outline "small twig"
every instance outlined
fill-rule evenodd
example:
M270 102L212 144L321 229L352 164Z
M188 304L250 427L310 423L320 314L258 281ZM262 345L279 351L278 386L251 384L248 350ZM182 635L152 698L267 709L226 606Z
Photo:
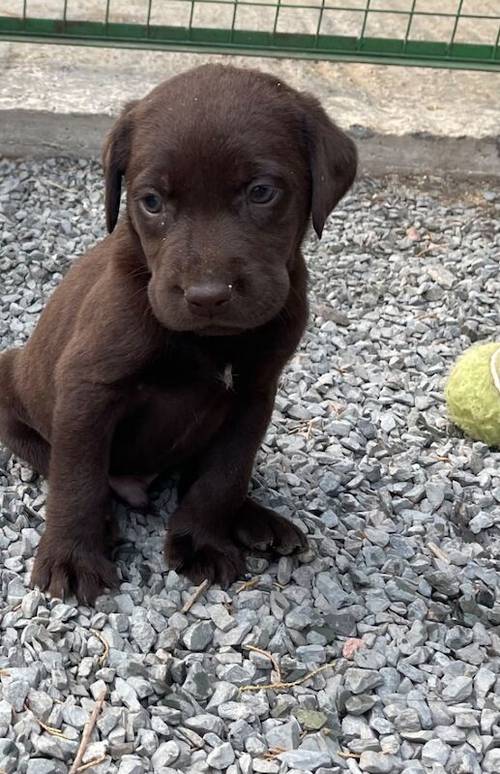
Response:
M10 672L9 671L2 668L0 668L0 677L6 677L10 676Z
M82 772L90 768L98 765L102 763L106 760L106 756L104 755L102 756L94 759L85 764L78 767L77 772Z
M244 591L249 590L253 588L259 583L260 579L259 577L255 577L251 579L242 583L242 585L237 589L237 593L240 593Z
M46 731L50 734L61 738L69 740L70 738L64 735L64 734L61 730L46 724L37 717L33 712L27 700L24 705L26 710L30 711L32 715L34 720L38 723L41 728Z
M351 758L359 759L361 757L360 753L338 751L337 754L339 756L346 759Z
M281 748L277 747L279 748L273 748L265 752L263 756L265 760L270 760L270 761L274 760L280 755L286 751L284 748Z
M283 690L295 687L305 682L316 675L333 666L334 662L322 666L310 672L303 677L293 682L284 682L278 681L272 684L258 685L249 685L240 687L240 692L250 691L271 690Z
M316 416L315 418L306 421L302 421L288 430L288 435L294 435L296 434L305 435L306 439L308 440L312 431L314 428L314 424L317 420Z
M273 655L267 651L252 645L244 645L244 648L253 652L255 652L269 659L274 667L278 678L278 682L282 682L282 676L280 666L279 664Z
M428 542L428 548L436 557L449 564L450 562L448 555L442 550L439 546L432 542Z
M48 732L50 734L58 737L59 738L66 739L72 741L71 739L64 734L61 730L46 724L37 717L33 715L34 720L39 724L41 728Z
M80 769L82 762L82 760L89 742L98 717L107 695L107 687L102 693L98 700L97 700L91 715L85 725L79 747L74 761L69 771L69 774L76 774Z
M210 585L208 579L205 579L196 589L192 595L187 601L182 608L181 611L184 614L188 612L203 593Z
M309 419L306 436L306 440L309 440L314 429L315 430L316 428L315 424L318 420L317 416L314 418L310 420Z
M100 666L102 667L106 661L108 657L109 653L109 645L107 641L99 631L95 629L91 629L91 631L96 638L100 640L104 648L104 652L99 656L98 661Z
M56 182L51 180L46 179L42 181L47 185L55 187L67 193L71 193L71 189L68 188Z

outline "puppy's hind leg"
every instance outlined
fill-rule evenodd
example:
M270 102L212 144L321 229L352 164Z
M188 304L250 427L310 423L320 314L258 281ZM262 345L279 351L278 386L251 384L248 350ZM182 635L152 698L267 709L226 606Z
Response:
M24 461L38 473L48 478L50 453L50 445L32 428L22 421L15 407L19 402L15 392L12 376L12 368L16 350L10 350L0 355L0 442L6 446L11 452Z

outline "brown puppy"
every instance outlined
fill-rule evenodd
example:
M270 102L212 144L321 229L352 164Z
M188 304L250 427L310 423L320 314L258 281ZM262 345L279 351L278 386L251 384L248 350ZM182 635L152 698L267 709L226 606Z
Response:
M270 75L220 66L204 66L163 83L142 100L127 106L106 141L103 157L106 186L106 216L110 236L76 262L50 300L25 348L6 352L0 357L0 437L11 450L50 480L46 527L35 561L31 582L59 597L73 590L81 601L92 603L102 589L116 585L116 569L106 556L111 488L136 505L143 504L148 483L158 474L181 463L180 504L170 520L165 550L168 564L197 582L205 578L227 584L244 572L243 548L270 546L285 554L305 545L302 533L286 520L248 498L247 490L255 456L269 422L280 373L299 343L307 319L306 272L300 248L310 216L319 236L326 218L353 182L357 163L354 143L329 120L315 98L296 92ZM127 186L127 212L117 224L122 178Z

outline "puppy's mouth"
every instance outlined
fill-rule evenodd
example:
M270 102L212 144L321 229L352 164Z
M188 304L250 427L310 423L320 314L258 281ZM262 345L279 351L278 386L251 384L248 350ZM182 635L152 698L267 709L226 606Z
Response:
M158 293L154 284L149 282L147 292L152 312L160 324L168 330L179 332L189 332L201 337L221 337L236 336L260 327L268 322L279 313L280 307L274 308L261 303L260 308L255 298L240 298L237 305L232 304L219 312L207 313L202 315L194 314L177 294L172 297L162 292ZM162 302L166 297L167 303ZM158 295L162 301L158 300Z
M232 325L218 324L212 323L194 331L197 335L204 336L228 336L241 334L244 330L243 328Z

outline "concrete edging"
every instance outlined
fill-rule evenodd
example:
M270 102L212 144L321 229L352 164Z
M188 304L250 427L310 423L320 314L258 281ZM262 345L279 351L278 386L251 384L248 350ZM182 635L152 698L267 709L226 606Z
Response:
M471 177L500 178L500 137L473 138L469 137L438 137L423 133L403 135L381 134L358 127L351 131L360 151L360 171L365 174L379 176L390 173L448 175L459 177ZM104 136L114 120L105 114L57 113L46 111L13 109L0 111L0 155L11 158L28 157L44 157L61 155L83 158L100 158L100 150Z

